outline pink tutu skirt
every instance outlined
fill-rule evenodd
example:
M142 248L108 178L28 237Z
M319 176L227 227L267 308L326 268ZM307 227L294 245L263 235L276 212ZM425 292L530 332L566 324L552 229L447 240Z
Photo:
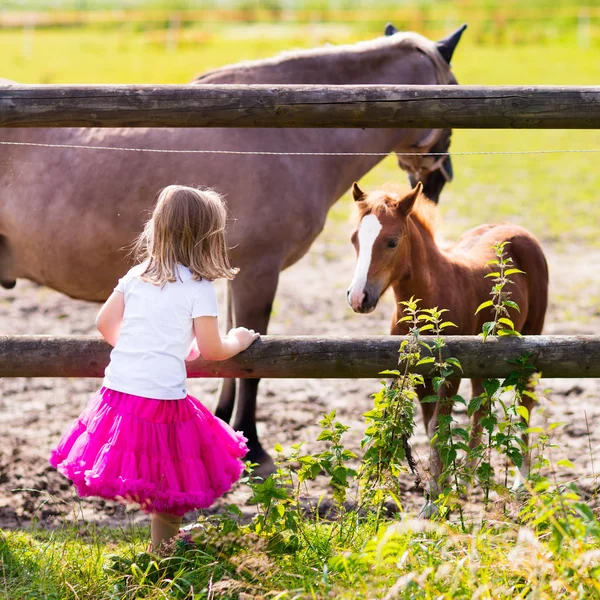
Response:
M103 387L95 395L50 456L50 464L72 481L80 497L97 496L104 498L138 503L144 511L181 515L191 510L209 507L215 499L226 493L239 478L244 468L241 458L247 453L246 439L208 411L198 400L191 396L178 400L161 400L145 398L116 391Z

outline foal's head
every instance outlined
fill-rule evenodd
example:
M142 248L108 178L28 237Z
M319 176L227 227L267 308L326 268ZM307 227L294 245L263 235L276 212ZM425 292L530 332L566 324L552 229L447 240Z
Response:
M355 182L351 191L359 211L358 226L350 237L357 253L357 263L354 276L347 293L348 302L355 312L366 313L373 311L381 295L394 282L410 278L410 246L407 234L409 218L422 191L422 183L418 182L413 189L386 187L370 193L364 193ZM425 199L426 204L432 204Z

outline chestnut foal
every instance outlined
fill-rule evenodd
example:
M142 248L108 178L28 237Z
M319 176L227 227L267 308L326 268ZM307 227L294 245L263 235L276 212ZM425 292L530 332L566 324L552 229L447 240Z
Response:
M484 309L475 315L478 305L490 299L490 280L484 276L492 270L487 262L496 258L493 244L510 241L503 251L514 260L511 266L524 271L527 275L516 275L510 287L511 299L519 305L520 312L510 309L510 317L517 331L527 335L540 334L544 323L548 294L548 267L542 250L536 238L524 228L506 223L481 225L465 233L456 244L447 249L440 248L434 238L434 219L437 206L424 196L420 181L412 190L390 185L365 194L355 182L352 189L359 215L358 225L351 238L358 256L355 274L346 296L354 312L367 313L374 310L381 295L389 287L393 289L396 305L391 326L391 334L404 335L408 333L408 324L399 321L403 315L402 302L414 297L420 299L423 308L435 307L449 309L448 318L458 326L447 332L456 335L477 335L490 316ZM424 423L430 440L434 436L437 426L437 414L449 414L452 409L451 400L421 404ZM430 455L430 497L438 496L442 465L440 455L433 442ZM439 391L440 398L451 399L457 392L460 381L457 377ZM481 411L474 414L471 447L478 445L481 434ZM418 390L419 398L434 394L430 380ZM484 392L480 379L472 379L473 397ZM528 474L529 461L527 456L517 478ZM533 399L525 394L523 404L531 412Z

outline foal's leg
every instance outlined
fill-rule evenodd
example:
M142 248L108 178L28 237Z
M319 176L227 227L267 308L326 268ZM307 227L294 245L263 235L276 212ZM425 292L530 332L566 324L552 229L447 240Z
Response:
M439 495L443 483L442 478L443 466L440 454L437 445L437 441L432 441L438 430L438 416L451 414L452 410L452 402L451 398L457 393L460 383L460 379L452 379L439 391L440 400L436 403L422 403L421 406L425 428L430 441L430 467L429 496L430 500L435 500ZM434 394L433 387L430 380L427 380L424 387L419 389L419 398Z
M232 284L236 326L243 326L265 335L268 326L273 302L277 287L280 269L279 265L268 264L261 266L260 270L254 268L241 271L236 277ZM272 459L262 447L259 441L256 426L256 404L259 379L240 379L238 386L238 396L232 424L233 429L242 431L248 440L249 451L246 457L248 461L259 464L254 473L259 476L264 476L274 472L274 464Z
M515 490L522 486L525 479L529 476L531 465L531 451L529 447L529 434L524 431L521 436L525 447L523 459L523 463L516 473L514 482L513 483L513 490ZM523 394L521 400L520 404L526 408L530 419L536 402L535 398L529 394L534 394L536 385L534 376L528 380L526 387L527 394ZM522 418L522 422L527 423Z
M471 428L471 432L469 442L469 450L471 451L481 444L481 437L482 433L481 418L485 415L486 409L480 408L472 415ZM482 383L482 379L471 379L472 391L472 399L483 394L484 390ZM469 461L469 465L472 470L476 466L477 460L474 456Z

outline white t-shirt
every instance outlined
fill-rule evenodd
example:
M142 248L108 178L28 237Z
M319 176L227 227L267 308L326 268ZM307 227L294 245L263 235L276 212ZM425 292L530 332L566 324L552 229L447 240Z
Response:
M193 319L199 316L218 316L216 295L211 282L204 280L193 280L189 268L178 265L178 281L167 283L162 287L143 281L140 277L145 265L136 265L118 283L114 290L124 294L124 315L119 337L110 357L110 363L106 369L103 385L115 391L156 399L181 399L187 396L185 385L186 373L185 361L194 338Z

